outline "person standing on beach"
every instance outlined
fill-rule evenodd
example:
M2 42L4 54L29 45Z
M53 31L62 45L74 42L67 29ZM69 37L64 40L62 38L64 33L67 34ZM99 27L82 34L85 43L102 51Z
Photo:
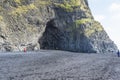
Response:
M120 57L120 53L118 49L117 56Z

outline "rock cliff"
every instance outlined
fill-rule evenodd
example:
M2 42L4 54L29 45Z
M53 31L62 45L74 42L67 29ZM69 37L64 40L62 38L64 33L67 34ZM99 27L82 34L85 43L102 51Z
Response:
M109 37L99 22L95 21L93 17L89 8L88 1L86 0L1 0L0 3L0 49L3 51L15 51L22 50L26 47L28 50L49 49L65 50L69 51L82 52L87 52L91 53L96 52L94 53L109 52L114 52L118 49L117 48L113 41L111 41Z

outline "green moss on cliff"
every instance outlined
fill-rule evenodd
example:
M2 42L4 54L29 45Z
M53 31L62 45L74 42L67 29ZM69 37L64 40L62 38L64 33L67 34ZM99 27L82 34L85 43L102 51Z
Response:
M88 37L95 33L96 32L100 32L104 30L102 26L101 26L99 22L95 21L93 22L95 23L91 23L93 24L89 27L85 29L85 35Z
M68 12L72 12L73 10L72 6L67 3L63 4L61 4L57 5L61 7L62 8L63 8Z
M21 4L21 0L15 0L13 1L19 4Z
M63 0L65 1L61 4L54 4L64 9L68 12L72 12L74 9L74 7L77 7L81 5L81 2L78 0Z
M37 0L33 3L37 6L44 6L52 4L51 3L51 1L49 0Z
M30 4L26 6L22 5L24 6L17 6L19 7L14 9L16 10L14 10L9 14L15 15L19 15L25 13L27 13L29 10L36 9L38 8L32 3L33 4Z
M82 18L84 19L76 20L76 24L78 25L88 23L86 22L91 22L93 20L89 18Z
M92 20L94 19L88 18L82 18L84 19L76 20L75 25L76 23L76 29L79 29L80 25L86 25L86 27L84 29L83 33L88 37L89 37L96 32L100 32L104 30L103 29L99 22ZM88 24L88 25L85 24L89 23Z
M0 15L0 23L3 19L3 16Z

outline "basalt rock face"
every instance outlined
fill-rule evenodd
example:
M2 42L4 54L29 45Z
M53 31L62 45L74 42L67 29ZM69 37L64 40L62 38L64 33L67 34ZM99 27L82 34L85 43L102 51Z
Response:
M93 52L97 53L106 52L115 52L117 49L116 45L111 41L107 34L102 27L99 22L95 21L92 15L88 5L88 1L86 0L1 0L0 5L0 49L3 50L7 50L9 51L14 50L23 50L24 46L25 47L29 50L48 49L63 50L79 52L88 52L93 53Z

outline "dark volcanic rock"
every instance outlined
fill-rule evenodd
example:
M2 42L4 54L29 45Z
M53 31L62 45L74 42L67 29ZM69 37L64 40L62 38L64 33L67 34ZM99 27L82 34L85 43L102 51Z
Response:
M0 45L5 44L3 43L8 42L12 45L10 46L15 46L17 47L12 50L18 49L19 50L23 50L23 48L27 47L29 51L30 50L35 50L36 47L38 51L39 49L38 45L34 45L39 43L40 48L43 49L52 49L65 50L79 52L87 52L91 53L96 52L96 53L107 52L115 52L117 49L116 45L111 41L107 34L102 27L99 22L95 21L92 15L88 5L88 1L86 0L37 0L2 0L0 4ZM23 44L24 46L20 45ZM28 44L33 44L31 45Z

